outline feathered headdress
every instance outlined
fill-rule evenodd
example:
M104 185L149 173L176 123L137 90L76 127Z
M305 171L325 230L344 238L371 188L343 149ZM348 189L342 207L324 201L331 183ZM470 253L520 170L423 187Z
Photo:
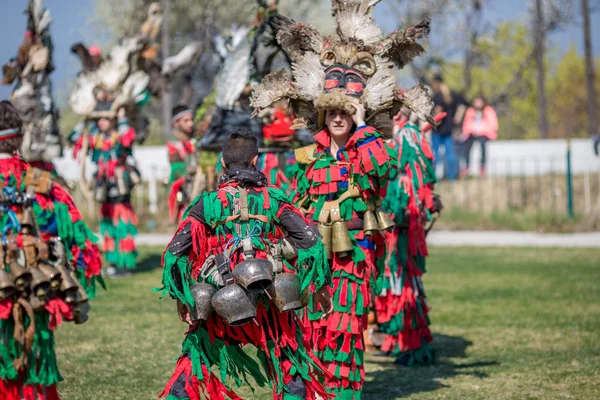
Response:
M353 113L352 103L360 102L366 109L366 122L385 135L391 135L394 117L403 105L424 119L433 123L431 115L433 104L422 83L404 91L397 90L393 67L402 68L423 52L423 47L416 42L429 34L429 19L425 19L418 24L385 36L372 17L372 9L381 0L332 0L332 12L336 22L336 33L329 37L322 37L318 31L303 23L298 23L286 17L278 15L275 21L278 29L277 39L283 49L292 60L292 77L291 82L285 70L278 71L265 77L253 93L252 105L257 112L281 100L288 101L296 117L293 129L315 129L322 127L324 111L328 109L340 109Z

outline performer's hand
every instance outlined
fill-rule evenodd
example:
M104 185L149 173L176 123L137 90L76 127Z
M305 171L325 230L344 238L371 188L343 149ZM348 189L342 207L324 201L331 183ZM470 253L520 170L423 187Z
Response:
M187 323L189 325L193 325L193 320L192 322L191 317L187 308L180 300L177 300L177 308L179 319L183 322Z
M321 318L325 319L332 313L334 308L328 286L324 286L320 289L314 295L316 301L320 304L322 309L324 313Z
M353 104L354 109L355 107L355 112L352 117L353 117L353 120L357 127L365 126L366 125L365 121L365 117L366 111L363 105L357 102L357 103Z

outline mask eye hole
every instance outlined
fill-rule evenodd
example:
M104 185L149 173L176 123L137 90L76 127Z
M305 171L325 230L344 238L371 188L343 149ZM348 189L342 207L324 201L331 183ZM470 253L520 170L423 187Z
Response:
M347 92L355 93L358 94L362 93L363 89L363 87L362 83L358 82L351 82L351 81L346 84L346 88Z
M339 80L335 79L328 79L325 83L325 89L329 89L336 88L339 84Z

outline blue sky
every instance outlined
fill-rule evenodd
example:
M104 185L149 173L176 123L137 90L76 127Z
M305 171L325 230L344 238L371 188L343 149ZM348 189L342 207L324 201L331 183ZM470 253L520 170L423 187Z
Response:
M79 60L69 52L70 46L77 41L93 42L95 32L89 22L95 1L102 0L44 0L44 5L49 8L53 17L53 22L51 29L55 47L54 60L56 68L52 76L56 96L66 95L68 82L73 79L79 68ZM22 39L25 27L26 21L23 11L28 4L28 0L1 0L3 4L0 20L0 66L16 54L16 50ZM489 0L490 5L484 17L491 22L527 18L526 0ZM565 50L573 43L581 50L583 41L581 27L574 26L551 36L551 41ZM387 12L384 1L381 5L377 6L375 12L376 19L389 30L395 27L394 17ZM595 13L592 20L594 28L593 37L594 53L596 57L600 57L600 13ZM7 86L0 86L0 99L5 99L9 96L11 89Z

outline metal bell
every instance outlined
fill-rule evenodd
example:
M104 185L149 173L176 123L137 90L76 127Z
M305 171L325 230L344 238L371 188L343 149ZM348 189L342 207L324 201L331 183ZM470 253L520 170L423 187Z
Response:
M67 267L63 265L58 265L57 268L61 275L62 280L61 281L60 290L64 295L64 299L66 303L73 303L77 300L76 295L79 288L77 281L73 279Z
M393 229L395 227L395 223L394 222L390 217L382 208L378 208L375 213L378 225L380 231L385 231Z
M211 299L211 303L215 311L231 326L238 326L246 324L256 317L256 306L251 300L243 288L236 284L231 284L220 289Z
M286 237L281 242L281 251L282 255L285 260L292 260L296 258L298 253L297 254L297 250Z
M0 300L3 300L9 297L14 293L15 289L14 283L10 278L9 274L2 268L0 268Z
M50 282L42 271L36 267L31 269L31 274L32 278L30 284L31 289L33 294L38 297L41 301L45 301L50 290Z
M332 249L333 253L344 253L352 251L353 248L349 233L346 225L344 221L339 221L332 224Z
M333 226L320 223L319 223L317 227L318 230L321 236L326 249L326 254L328 259L332 259L332 227Z
M43 262L39 262L38 265L39 270L45 275L50 282L50 287L52 291L56 291L60 289L62 279L61 274L56 268L49 264Z
M33 233L35 226L35 221L34 217L33 212L30 208L25 208L23 211L22 217L20 223L22 228L22 232L25 234L29 234Z
M295 273L282 273L275 275L272 286L271 286L268 291L272 301L278 309L282 312L292 311L303 308L302 300L302 296L300 292L300 279Z
M46 303L45 300L43 300L33 294L32 293L29 297L28 301L32 308L34 312L38 313L44 311Z
M21 265L15 260L9 262L9 274L11 279L14 283L15 287L18 291L24 291L32 278L31 274L26 268Z
M86 322L89 318L88 314L91 309L91 305L86 301L84 301L77 304L73 307L73 316L75 324L82 324Z
M199 282L190 287L190 291L194 300L194 305L190 313L192 321L202 320L207 321L210 315L213 313L214 309L210 301L217 291L213 286L203 282Z
M363 228L365 237L366 236L370 236L374 233L378 231L379 231L379 226L376 215L371 210L367 210L364 214L364 223Z
M263 291L272 284L273 267L272 263L265 259L255 258L250 258L236 265L232 273L235 279L237 284L244 288L249 292L257 293Z

